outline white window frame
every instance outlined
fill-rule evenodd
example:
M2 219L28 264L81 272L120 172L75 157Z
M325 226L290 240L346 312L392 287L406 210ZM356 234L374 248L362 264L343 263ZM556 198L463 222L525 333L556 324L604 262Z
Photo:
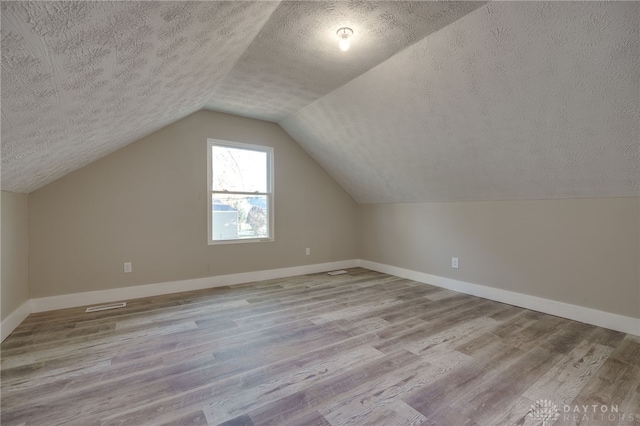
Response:
M207 219L208 244L212 245L261 242L270 242L274 241L275 230L274 227L274 151L273 147L214 139L207 139L207 177L208 181L207 186L208 190L207 195ZM267 197L269 229L269 233L268 237L254 238L242 238L222 240L212 240L212 206L211 202L213 193L248 195L262 195ZM244 192L228 191L215 191L212 187L212 147L218 146L262 152L267 153L267 192L263 193L257 192L248 193Z

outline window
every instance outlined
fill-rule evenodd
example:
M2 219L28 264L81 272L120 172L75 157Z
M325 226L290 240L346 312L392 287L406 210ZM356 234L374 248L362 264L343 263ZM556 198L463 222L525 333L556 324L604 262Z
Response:
M209 244L240 242L273 241L273 149L274 148L208 139L208 182L210 203L208 211Z

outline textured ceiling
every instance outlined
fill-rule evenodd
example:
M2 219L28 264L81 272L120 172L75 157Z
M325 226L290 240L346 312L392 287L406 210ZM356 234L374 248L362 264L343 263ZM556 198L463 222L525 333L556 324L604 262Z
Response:
M501 2L488 4L432 34L279 123L360 202L415 202L436 201L530 199L640 195L640 2L551 2Z
M273 13L258 36L240 59L230 74L216 89L215 96L207 103L206 108L277 122L296 112L313 101L344 84L411 44L481 6L484 2L465 2L343 1L294 1L282 3ZM338 49L337 29L346 26L352 28L354 32L350 50L344 53Z
M640 195L640 2L493 2L371 2L367 1L283 2L90 2L2 2L2 190L28 193L133 141L203 107L277 122L360 202L396 202L618 196ZM352 47L346 54L337 48L336 28L346 25L355 29Z
M2 2L2 189L18 192L29 192L201 108L210 99L216 85L228 74L278 4L269 2Z
M401 49L446 25L483 4L458 2L279 2L217 1L183 2L144 1L8 2L2 1L2 189L17 192L30 192L123 146L204 107L274 121L282 119L386 59ZM337 48L336 29L349 24L355 31L352 48L346 55Z

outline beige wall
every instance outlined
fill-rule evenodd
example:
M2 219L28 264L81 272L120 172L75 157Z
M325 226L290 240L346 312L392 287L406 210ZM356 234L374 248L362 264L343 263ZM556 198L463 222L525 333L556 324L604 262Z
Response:
M557 200L365 205L360 206L275 124L207 111L201 111L122 149L29 195L29 279L32 298L202 277L359 258L482 285L495 287L638 318L640 318L640 198L574 199ZM206 138L215 138L275 147L275 242L216 246L207 246ZM16 265L24 263L5 261L5 229L14 228L5 219L26 230L25 213L5 215L5 206L14 205L14 211L27 211L26 196L3 193L3 222L2 297L3 319L7 309L13 310L28 297L26 267L17 268L19 286L6 287L5 263ZM124 275L121 264L132 261L134 273ZM460 269L450 269L451 256L460 257ZM26 243L20 246L21 257L26 259ZM307 246L313 251L311 257L303 254Z
M276 124L207 111L200 111L34 192L29 195L30 255L30 285L32 298L194 278L352 259L357 257L357 203ZM275 241L211 246L207 245L207 137L275 147ZM133 262L133 273L123 274L123 264L127 261ZM311 248L311 256L305 256L305 247Z
M2 191L1 196L1 287L0 295L1 299L0 311L0 319L4 319L29 299L28 252L28 196L24 194L18 194Z
M367 260L473 283L509 290L632 317L640 318L640 272L638 266L640 255L640 198L609 198L605 199L570 199L558 200L365 205L360 206L360 257ZM450 267L452 255L460 258L460 267L456 270Z

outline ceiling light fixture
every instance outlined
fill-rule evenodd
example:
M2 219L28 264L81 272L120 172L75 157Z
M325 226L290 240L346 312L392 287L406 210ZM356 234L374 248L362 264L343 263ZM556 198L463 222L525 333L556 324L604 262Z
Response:
M348 50L350 46L350 42L349 38L353 35L353 29L347 27L343 27L337 30L337 35L340 37L339 46L342 51L346 51Z

